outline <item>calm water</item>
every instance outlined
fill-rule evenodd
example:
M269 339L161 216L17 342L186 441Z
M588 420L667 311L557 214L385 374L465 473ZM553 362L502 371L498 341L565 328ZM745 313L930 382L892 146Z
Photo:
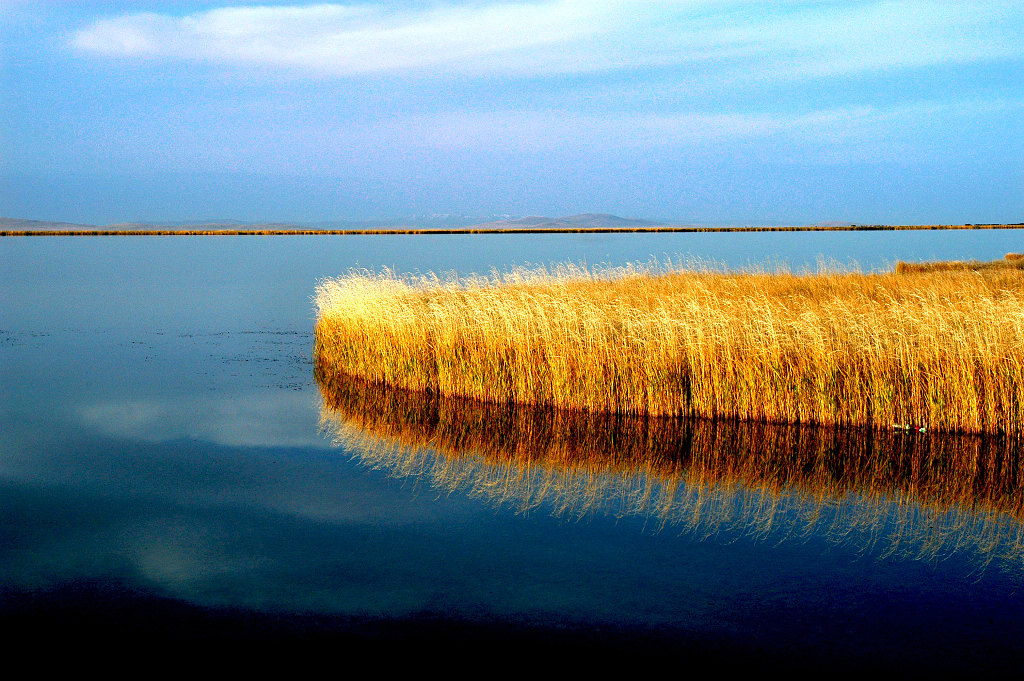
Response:
M956 535L932 556L892 550L862 523L855 529L834 520L857 500L786 496L770 522L741 510L726 524L709 517L690 522L598 498L567 514L564 498L487 494L487 456L447 452L455 471L484 471L464 485L438 474L436 452L409 466L319 423L325 406L310 363L314 314L310 300L316 280L357 267L469 273L516 265L573 262L594 265L693 257L732 266L786 264L799 270L827 259L872 269L900 260L993 258L1024 249L1024 231L923 233L468 236L407 237L47 238L0 239L0 619L23 638L52 641L87 636L139 640L249 638L303 642L527 644L654 652L699 651L713 657L811 664L819 660L888 667L1024 669L1024 563L1012 550L1016 520L1003 518L999 560L991 560L969 535ZM874 500L872 508L886 527L912 516L919 534L946 521ZM827 511L830 522L803 523L808 504ZM771 505L776 496L740 488L739 496ZM602 489L615 489L622 471L602 471ZM689 515L716 512L710 506L682 506Z

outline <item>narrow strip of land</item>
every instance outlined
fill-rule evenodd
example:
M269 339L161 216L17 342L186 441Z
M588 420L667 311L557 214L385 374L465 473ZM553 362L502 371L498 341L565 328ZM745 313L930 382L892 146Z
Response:
M471 234L565 234L578 233L589 234L612 233L726 233L749 232L833 232L866 231L952 230L975 229L979 230L1024 229L1024 223L1000 224L924 225L859 225L837 226L749 226L727 227L669 226L550 228L388 228L356 229L225 229L207 230L185 229L147 229L129 230L107 229L31 230L0 230L0 237L155 236L299 236L322 235L355 236L390 235L448 235Z

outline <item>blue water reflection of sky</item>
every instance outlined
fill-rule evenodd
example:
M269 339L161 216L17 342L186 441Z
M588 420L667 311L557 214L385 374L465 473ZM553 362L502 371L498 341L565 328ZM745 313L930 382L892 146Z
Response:
M834 650L870 650L889 655L977 650L1008 654L1024 627L1018 576L953 556L939 565L877 556L874 549L836 543L822 536L753 538L727 529L710 537L657 529L644 518L597 514L577 521L550 516L543 508L524 514L460 493L445 493L422 481L363 466L318 430L320 399L312 377L313 287L317 279L356 267L472 272L526 263L576 262L621 264L656 257L696 257L734 265L784 261L798 268L828 257L874 267L896 258L995 257L1019 248L1020 231L856 234L269 238L49 238L0 240L0 489L4 520L0 532L0 584L6 593L38 593L83 581L116 584L197 606L230 607L246 612L304 612L397 618L426 613L470 621L617 626Z

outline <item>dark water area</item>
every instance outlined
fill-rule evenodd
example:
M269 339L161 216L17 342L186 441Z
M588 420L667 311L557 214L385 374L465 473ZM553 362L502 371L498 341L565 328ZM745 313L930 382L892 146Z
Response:
M471 273L522 265L570 262L594 265L689 258L731 266L816 267L821 260L881 269L898 260L993 259L1024 250L1024 230L935 232L629 235L0 239L0 621L9 642L162 645L180 641L352 650L546 651L555 655L678 655L722 668L764 665L813 668L824 663L867 669L1024 671L1024 554L1019 545L1019 456L1011 446L912 439L864 450L862 438L690 432L686 459L672 459L663 449L683 449L677 432L655 430L642 446L593 422L563 428L455 409L424 419L416 407L355 392L340 400L313 377L313 293L316 280L358 268Z

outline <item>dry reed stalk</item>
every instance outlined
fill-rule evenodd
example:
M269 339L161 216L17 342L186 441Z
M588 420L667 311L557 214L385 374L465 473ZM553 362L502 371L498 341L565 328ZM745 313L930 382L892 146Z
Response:
M876 273L824 271L812 274L625 269L595 273L569 267L553 272L517 272L463 280L416 279L359 273L321 282L317 288L316 362L319 372L352 375L373 382L497 403L519 403L584 411L680 416L984 433L1024 434L1024 270L1005 263L1001 266Z

